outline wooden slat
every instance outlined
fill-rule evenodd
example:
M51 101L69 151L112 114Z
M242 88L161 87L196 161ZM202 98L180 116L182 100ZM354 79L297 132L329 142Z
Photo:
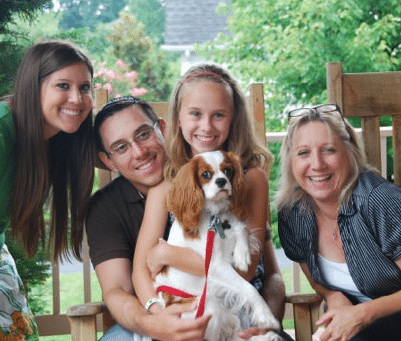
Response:
M83 257L83 265L84 287L84 302L86 303L91 302L91 265L89 253L89 247L88 245L86 232L84 232L82 247Z
M35 320L37 324L40 336L59 335L70 334L71 330L70 328L70 324L66 315L64 314L58 314L54 315L36 315Z
M54 262L53 260L52 267L52 279L53 299L53 314L59 314L60 312L60 280L59 263L58 261Z
M264 99L263 84L257 83L259 84L251 84L250 89L250 97L249 99L251 116L253 119L255 131L258 140L262 145L266 146L266 137L265 116Z
M384 115L391 115L401 113L401 72L385 72L381 73L369 73L347 74L343 74L343 96L344 112L347 117L358 117Z
M397 116L393 116L393 123L392 121L393 129L393 146L394 166L394 180L395 184L401 187L401 127L401 116L399 115L395 115Z
M343 111L343 104L342 81L342 67L341 63L327 63L326 67L327 69L327 83L328 103L333 104L337 104Z
M153 109L157 114L157 115L165 120L167 119L168 109L169 103L167 102L149 102L149 103Z
M381 161L380 138L380 123L379 116L373 116L371 117L362 117L361 121L362 133L362 139L364 143L365 152L367 157L368 162L375 167L381 172Z

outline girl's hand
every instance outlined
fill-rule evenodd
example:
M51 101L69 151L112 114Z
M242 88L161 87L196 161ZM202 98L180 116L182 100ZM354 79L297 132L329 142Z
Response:
M148 252L147 261L147 265L152 278L154 280L157 275L163 268L166 264L165 261L165 257L167 249L170 245L163 239L159 239L158 243Z
M354 336L371 322L367 317L368 315L363 304L359 304L354 306L344 306L332 309L331 309L318 320L316 324L319 326L323 325L326 327L324 331L320 336L320 341L335 341L337 340L346 341Z

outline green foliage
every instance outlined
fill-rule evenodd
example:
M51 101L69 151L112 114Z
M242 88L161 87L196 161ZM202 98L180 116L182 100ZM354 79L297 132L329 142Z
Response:
M9 29L9 24L14 22L16 15L21 17L28 21L32 21L35 17L36 11L43 8L52 8L52 0L17 0L19 1L11 0L1 0L0 21L0 34L15 34L15 31Z
M60 8L58 11L62 13L62 18L60 25L63 30L67 30L73 28L85 28L83 27L95 28L98 23L108 23L118 19L118 14L127 4L127 0L112 1L104 0L59 0Z
M0 38L0 97L11 93L13 89L13 81L15 77L19 64L23 57L24 49L19 45L11 38L3 40Z
M227 64L248 85L251 81L264 82L267 95L267 111L280 119L284 110L290 105L313 104L323 103L327 101L325 63L342 61L344 72L367 72L400 70L401 16L401 8L397 0L360 1L314 0L261 0L250 2L246 0L231 1L231 7L220 9L231 12L228 23L232 36L222 34L213 42L202 47L203 53L212 54L217 62Z
M19 1L11 0L2 0L0 14L0 96L12 93L13 83L17 70L19 64L22 59L27 43L27 39L24 39L25 35L25 31L21 29L20 25L22 22L31 23L40 15L39 9L48 8L52 7L52 0L23 0Z
M155 41L146 34L143 24L137 21L134 15L127 12L120 12L120 21L113 24L113 32L108 38L112 45L112 51L117 58L122 60L129 65L130 69L138 72L138 86L146 88L149 92L142 98L152 101L167 101L171 91L171 87L169 82L171 75L166 58L162 50L156 45Z
M40 40L46 39L55 36L60 33L59 22L60 16L52 11L37 11L33 20L29 21L24 18L18 17L14 20L14 24L12 27L13 30L17 32L19 36L23 36L25 39L19 39L18 43L26 47L27 47Z
M146 34L150 37L157 40L158 45L162 43L164 39L163 35L165 28L165 8L162 4L160 0L128 0L128 11L136 17L139 22L143 23Z
M42 288L50 274L49 272L50 268L49 260L46 254L40 246L39 250L32 259L28 258L24 250L23 246L14 239L10 231L6 232L6 244L16 264L17 270L26 289L31 310L35 314L45 313L45 304L40 297L35 296L31 297L30 294L34 287L36 292Z

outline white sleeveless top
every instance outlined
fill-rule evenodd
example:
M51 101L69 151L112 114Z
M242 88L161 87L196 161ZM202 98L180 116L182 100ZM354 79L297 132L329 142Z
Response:
M371 299L360 292L356 286L350 274L348 267L346 263L340 263L329 260L318 254L318 260L322 275L326 282L333 287L356 298L360 303L363 302L370 301Z

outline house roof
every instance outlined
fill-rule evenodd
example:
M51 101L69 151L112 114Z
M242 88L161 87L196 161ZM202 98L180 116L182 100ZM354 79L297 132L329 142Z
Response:
M166 20L165 35L164 44L165 48L176 49L190 49L196 43L202 43L214 39L219 32L228 32L226 21L228 16L216 13L219 3L223 3L230 4L230 0L165 0Z

